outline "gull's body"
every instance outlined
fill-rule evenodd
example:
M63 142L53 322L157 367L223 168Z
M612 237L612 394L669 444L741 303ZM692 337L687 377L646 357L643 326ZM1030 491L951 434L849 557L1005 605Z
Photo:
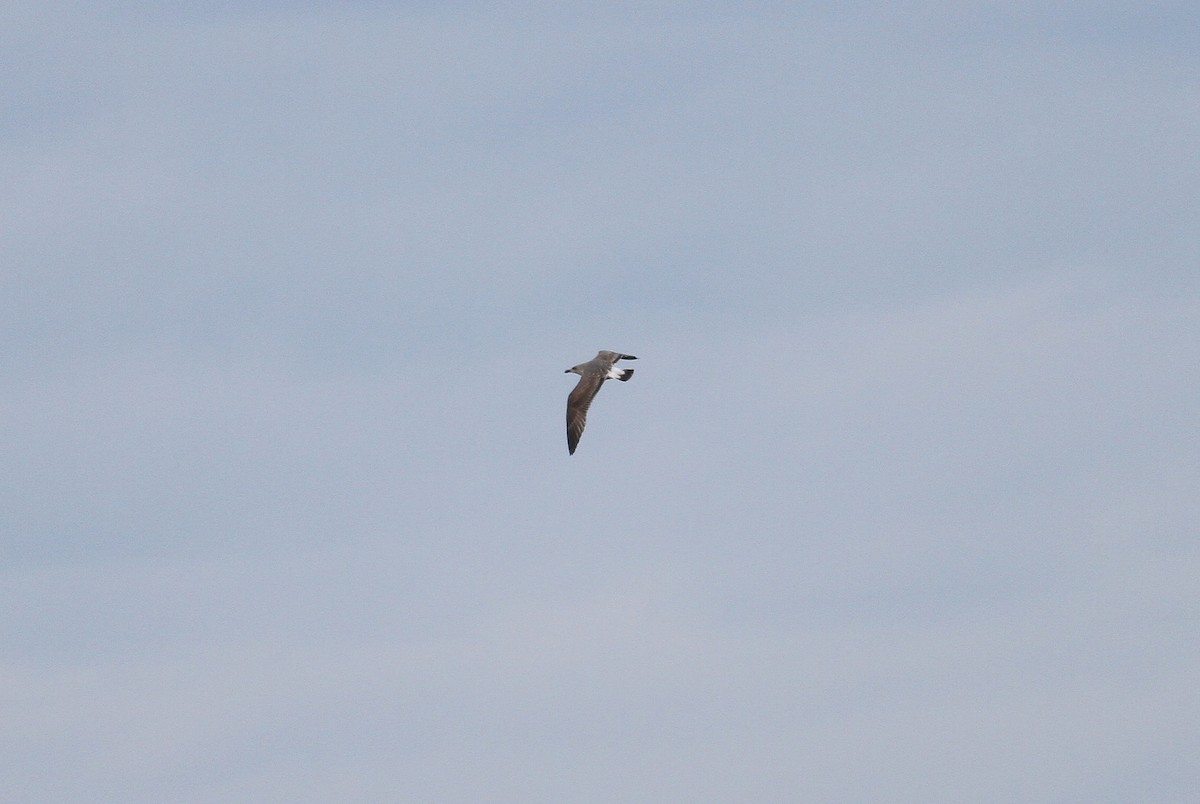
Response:
M564 373L578 373L581 378L568 397L566 414L567 436L569 453L573 454L577 446L586 423L586 417L589 406L605 380L612 379L628 382L635 370L618 368L614 364L619 360L627 360L638 359L634 356L611 351L602 350L591 360L568 369Z

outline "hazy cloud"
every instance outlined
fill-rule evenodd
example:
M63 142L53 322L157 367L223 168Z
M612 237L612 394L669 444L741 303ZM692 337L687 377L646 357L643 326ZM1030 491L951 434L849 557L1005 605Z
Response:
M1196 61L1186 4L993 4L795 8L771 4L619 4L581 11L548 4L205 4L189 7L57 3L2 12L5 119L0 125L0 448L0 545L1 798L64 801L585 800L1081 801L1182 800L1195 788L1197 521L1198 250ZM577 455L565 455L563 370L604 347L639 355L636 380L601 392Z

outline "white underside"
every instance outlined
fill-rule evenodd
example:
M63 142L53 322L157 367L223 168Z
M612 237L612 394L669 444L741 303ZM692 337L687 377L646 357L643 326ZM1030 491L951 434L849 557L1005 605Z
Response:
M614 366L607 372L606 378L613 379L619 379L625 372L625 370Z

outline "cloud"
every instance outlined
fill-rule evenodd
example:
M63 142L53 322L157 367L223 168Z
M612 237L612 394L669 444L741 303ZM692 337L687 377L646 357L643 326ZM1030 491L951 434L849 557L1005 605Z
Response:
M467 8L264 4L128 11L109 6L12 11L0 37L18 108L0 128L1 326L0 447L9 458L0 474L5 793L16 800L697 799L973 800L984 789L1016 800L1166 799L1195 787L1188 695L1198 658L1185 637L1196 570L1194 130L1191 53L1177 39L1180 9L959 7L783 9L772 6L616 5L584 12L528 3L499 12ZM600 393L580 453L565 455L563 370L603 347L640 355L636 379Z

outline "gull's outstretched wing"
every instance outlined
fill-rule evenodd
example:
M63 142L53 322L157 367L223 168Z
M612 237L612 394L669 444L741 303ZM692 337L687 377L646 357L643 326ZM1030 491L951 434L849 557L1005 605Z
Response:
M603 374L597 372L582 375L577 385L568 396L566 415L567 438L569 453L573 454L578 444L586 423L586 417L589 406L603 383L605 378Z

